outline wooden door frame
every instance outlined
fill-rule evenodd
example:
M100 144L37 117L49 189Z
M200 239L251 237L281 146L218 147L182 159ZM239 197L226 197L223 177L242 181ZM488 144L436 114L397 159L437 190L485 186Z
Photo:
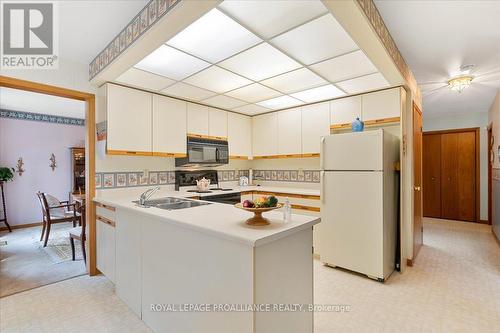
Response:
M493 164L491 160L491 156L493 148L493 144L490 142L493 138L493 127L491 122L487 128L487 143L488 147L487 148L488 154L487 158L488 168L488 181L487 179L488 185L488 224L491 225L493 217L493 207L492 209L493 201L492 195L493 171Z
M88 227L88 254L87 271L91 276L99 273L96 267L96 248L95 209L93 201L95 194L95 95L93 94L49 85L0 75L0 87L4 87L21 90L62 97L81 101L85 102L86 150L86 189L85 193L86 199L86 224Z
M412 190L412 208L413 206L412 217L413 222L412 225L412 243L413 251L412 258L407 260L407 265L411 267L414 263L422 245L423 245L423 194L422 189L418 192L420 196L420 210L421 214L420 218L420 222L422 225L422 229L421 233L422 237L421 244L418 248L416 248L415 235L415 209L416 211L415 202L415 173L417 169L415 154L415 137L413 136L412 144L413 168L412 182L411 186ZM423 116L422 112L416 103L412 102L412 136L415 132L415 125L414 120L416 111L420 116L421 121L422 141L421 146L422 154L420 170L421 173L420 178L421 183L419 187L423 187Z
M456 133L471 132L475 132L475 163L476 167L475 174L475 223L482 223L480 216L480 197L481 199L480 190L480 127L474 127L472 128L455 129L443 130L429 131L423 132L423 135L442 134Z

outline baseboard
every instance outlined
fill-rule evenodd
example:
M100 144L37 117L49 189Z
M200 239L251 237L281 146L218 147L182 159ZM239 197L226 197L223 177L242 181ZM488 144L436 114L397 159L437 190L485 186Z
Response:
M495 240L496 240L498 245L500 246L500 235L497 235L494 230L493 228L491 229Z
M481 224L485 224L489 225L490 224L489 220L479 220L480 225Z
M37 222L33 223L17 225L11 225L10 227L12 230L17 229L29 228L30 227L41 226L42 224L42 222ZM0 227L0 231L6 231L9 229L6 227Z
M412 267L413 267L413 260L411 259L407 259L407 266Z

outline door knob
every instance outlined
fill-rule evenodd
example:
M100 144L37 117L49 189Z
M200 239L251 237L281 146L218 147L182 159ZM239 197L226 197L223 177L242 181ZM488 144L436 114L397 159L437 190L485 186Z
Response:
M419 186L414 186L414 190L417 191L421 191L421 187Z

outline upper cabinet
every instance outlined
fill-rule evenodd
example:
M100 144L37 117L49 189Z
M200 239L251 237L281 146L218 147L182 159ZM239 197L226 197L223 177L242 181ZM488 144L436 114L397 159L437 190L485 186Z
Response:
M254 158L259 157L277 155L278 153L278 114L276 111L271 113L254 116L252 119L252 131L253 153Z
M330 122L333 127L340 126L350 125L356 118L362 118L362 107L361 96L353 96L331 101L330 104Z
M209 136L209 107L197 104L191 103L187 103L187 133L196 135Z
M228 133L229 153L231 158L239 158L246 159L252 155L252 121L251 117L230 112L227 114L228 120Z
M278 155L294 155L294 157L300 157L302 151L301 118L301 108L294 108L287 110L278 112Z
M226 139L228 136L228 113L229 112L213 108L209 108L209 127L208 136L214 137L222 139Z
M377 121L388 120L392 118L399 118L401 115L401 88L395 88L393 89L385 90L362 95L362 115L364 121Z
M330 134L330 129L329 125L330 117L330 106L328 102L301 107L302 117L302 152L303 156L312 156L320 153L320 138Z
M108 84L106 93L107 97L106 103L107 115L107 145L108 153L121 154L146 155L151 155L152 149L152 94L138 90L111 84Z
M152 121L153 131L153 155L157 156L172 157L181 157L186 155L186 126L187 118L186 113L187 103L183 101L159 95L153 95Z

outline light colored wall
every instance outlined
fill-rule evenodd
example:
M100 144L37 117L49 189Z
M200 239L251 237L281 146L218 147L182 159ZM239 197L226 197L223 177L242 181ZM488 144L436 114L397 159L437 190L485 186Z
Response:
M39 190L53 195L62 200L67 200L71 189L71 160L69 147L83 145L85 136L85 127L11 119L0 118L0 165L5 166L15 167L19 156L23 158L25 171L20 177L16 172L14 181L5 184L6 207L9 224L14 225L33 223L41 221L41 209L35 192ZM56 158L57 167L53 173L49 159L53 152Z
M494 168L500 169L499 149L500 145L500 90L499 90L492 105L489 110L488 117L488 124L492 124L493 130L492 130L495 140L494 149L495 157L493 165Z
M487 137L488 115L486 112L473 112L461 114L457 114L438 116L427 117L424 111L423 124L424 131L448 130L452 129L471 128L480 127L480 213L480 217L483 221L488 219L488 154Z

